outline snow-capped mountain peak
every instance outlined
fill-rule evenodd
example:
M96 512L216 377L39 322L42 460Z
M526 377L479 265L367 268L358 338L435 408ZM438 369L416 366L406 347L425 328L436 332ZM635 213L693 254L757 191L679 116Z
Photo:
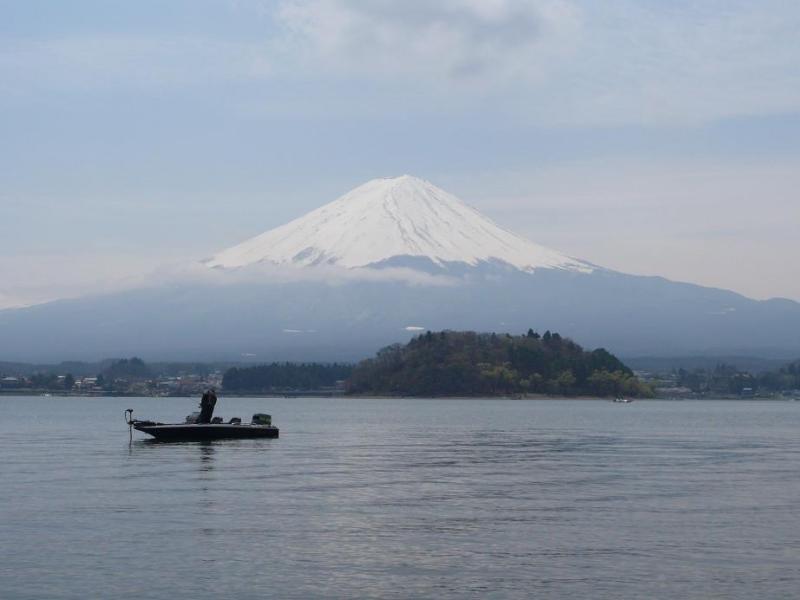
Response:
M206 262L209 267L235 268L260 263L301 266L334 265L347 268L366 267L399 257L424 257L439 265L462 263L475 266L483 262L501 262L529 272L539 268L560 269L590 272L593 266L527 240L502 228L454 196L426 181L409 175L398 177L374 179L354 189L332 202L288 223L221 252Z

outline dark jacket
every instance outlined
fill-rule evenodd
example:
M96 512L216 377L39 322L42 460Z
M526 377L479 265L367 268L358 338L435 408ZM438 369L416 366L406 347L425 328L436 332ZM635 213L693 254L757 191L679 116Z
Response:
M200 415L198 419L198 423L210 423L212 418L217 398L213 391L208 390L204 393L201 399L200 406Z

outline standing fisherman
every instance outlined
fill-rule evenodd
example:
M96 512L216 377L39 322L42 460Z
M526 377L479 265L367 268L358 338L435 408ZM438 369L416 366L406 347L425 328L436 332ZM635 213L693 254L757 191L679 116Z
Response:
M197 423L204 424L210 423L213 415L214 409L217 399L214 388L210 388L202 396L200 404L200 414Z

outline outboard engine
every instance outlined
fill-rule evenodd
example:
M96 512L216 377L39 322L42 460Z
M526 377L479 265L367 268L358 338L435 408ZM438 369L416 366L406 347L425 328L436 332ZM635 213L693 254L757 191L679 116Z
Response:
M255 413L252 418L252 425L265 425L270 426L272 425L271 420L271 415L262 413Z

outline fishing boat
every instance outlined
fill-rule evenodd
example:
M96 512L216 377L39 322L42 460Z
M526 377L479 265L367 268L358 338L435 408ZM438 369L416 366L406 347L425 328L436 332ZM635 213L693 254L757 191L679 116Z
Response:
M159 441L167 442L188 441L202 441L236 439L272 438L279 438L279 428L272 425L271 416L263 413L254 414L250 423L243 423L239 417L231 418L226 424L221 417L211 418L216 397L210 407L206 404L206 394L201 403L202 411L190 414L184 423L164 423L148 420L141 420L133 418L133 409L126 409L125 414L126 422L129 426L131 438L134 430L149 434Z
M132 419L129 424L133 429L153 436L156 440L165 442L186 441L203 441L229 439L279 438L279 428L272 425L234 423L186 424L168 424L143 420Z

